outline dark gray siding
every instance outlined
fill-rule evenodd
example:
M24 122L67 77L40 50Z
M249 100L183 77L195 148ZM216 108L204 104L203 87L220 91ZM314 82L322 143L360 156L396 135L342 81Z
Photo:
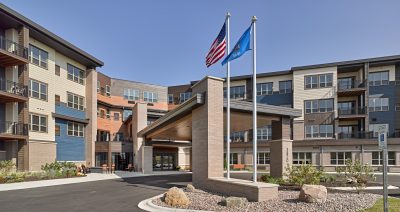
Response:
M111 95L114 96L123 96L124 89L127 88L132 89L136 89L140 91L140 99L144 100L143 99L143 93L144 91L151 92L156 92L158 95L158 102L167 102L167 98L168 88L164 86L155 85L143 83L117 79L111 79Z
M0 103L0 126L1 124L1 123L5 121L5 103Z

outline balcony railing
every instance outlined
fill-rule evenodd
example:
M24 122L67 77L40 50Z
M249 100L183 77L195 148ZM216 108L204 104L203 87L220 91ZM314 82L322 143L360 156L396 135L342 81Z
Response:
M396 131L398 132L394 132L392 137L395 138L400 138L400 131Z
M26 97L28 96L28 87L22 84L17 83L9 80L3 79L5 78L0 78L0 91L2 91L13 94Z
M15 55L28 59L28 49L25 47L13 41L9 40L2 36L0 36L0 49L4 50Z
M345 132L339 133L338 134L338 139L369 139L373 138L373 132L367 132L357 131L355 132L351 132L343 133Z
M338 115L340 116L355 115L365 115L367 111L367 107L357 107L359 108L355 108L341 109L339 107L338 111Z
M344 91L353 89L358 88L365 88L366 86L366 82L365 80L359 81L361 80L354 80L350 81L338 81L338 91Z
M28 124L19 123L15 122L9 122L5 121L7 122L0 122L0 135L4 134L9 135L16 135L27 136L28 134Z
M98 142L133 142L133 139L131 138L125 138L121 139L111 139L113 140L107 139L102 139L95 141Z

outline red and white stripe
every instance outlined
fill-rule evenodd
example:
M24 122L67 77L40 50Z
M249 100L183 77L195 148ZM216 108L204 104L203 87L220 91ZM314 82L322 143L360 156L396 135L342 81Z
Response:
M225 38L222 42L218 43L218 39L216 39L211 46L208 54L206 57L206 63L207 67L208 67L215 63L225 55L226 44L226 40Z

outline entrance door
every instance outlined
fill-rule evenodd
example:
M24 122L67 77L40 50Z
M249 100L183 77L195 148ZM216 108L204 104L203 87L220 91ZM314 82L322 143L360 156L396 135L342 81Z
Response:
M153 169L154 171L169 170L174 170L175 168L175 154L171 153L155 153L153 156Z

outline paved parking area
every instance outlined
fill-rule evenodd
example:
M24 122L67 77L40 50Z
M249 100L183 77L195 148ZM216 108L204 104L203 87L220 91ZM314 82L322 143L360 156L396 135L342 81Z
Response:
M36 212L53 211L58 212L69 211L67 212L78 211L80 212L85 211L107 212L122 211L141 211L137 206L140 201L162 193L169 188L173 186L184 186L191 182L191 174L177 174L173 175L149 176L97 181L47 187L35 188L0 192L0 211L15 212L25 211Z

